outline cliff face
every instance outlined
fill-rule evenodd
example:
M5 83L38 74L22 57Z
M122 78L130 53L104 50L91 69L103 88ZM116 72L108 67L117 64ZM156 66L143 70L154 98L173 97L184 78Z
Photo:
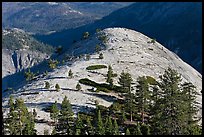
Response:
M156 79L163 74L165 69L169 67L178 71L181 75L183 81L191 82L196 86L196 90L199 94L202 89L202 75L182 60L174 53L170 51L159 43L157 42L151 43L152 39L136 31L124 28L109 28L93 35L87 39L75 43L70 50L58 57L58 61L66 60L66 56L71 54L75 55L90 54L90 59L86 61L85 57L76 57L74 61L69 61L55 69L46 76L33 81L29 84L25 85L14 93L13 94L14 97L23 98L29 109L35 108L38 114L40 119L50 120L49 114L42 109L56 101L61 103L64 97L67 96L73 107L74 114L80 111L88 111L93 108L95 108L94 100L98 100L100 104L108 107L113 103L117 96L114 94L102 92L97 93L88 91L93 87L81 84L81 91L76 91L76 86L80 79L87 78L98 83L106 83L106 76L108 69L106 68L90 71L86 69L88 66L101 64L106 66L111 65L115 74L116 72L118 76L113 78L114 85L118 85L118 79L120 74L123 70L130 73L133 79L133 82L136 83L138 76L150 76ZM39 134L43 134L44 127L52 131L51 127L43 123L37 123L36 128ZM100 51L103 55L104 59L99 59L99 54L94 52L97 44L101 45L102 51ZM198 95L196 100L200 103L198 116L202 116L202 96ZM22 95L23 91L30 92L39 92L39 94L33 95ZM4 107L8 102L8 96L4 96L2 103ZM72 79L67 78L70 68L74 74ZM46 81L50 83L50 89L48 90L44 88ZM58 84L61 88L59 92L55 92L55 85ZM106 42L101 41L101 36L106 37Z
M49 56L49 55L41 53L35 51L23 50L14 50L14 51L6 49L2 49L2 78L8 75L14 74L14 73L22 71L24 69L26 69L38 64L39 63L45 59L50 57Z
M49 58L50 57L53 50L51 46L41 43L36 40L23 31L18 29L13 29L9 30L3 30L2 35L2 79L3 87L2 85L3 90L13 85L14 85L15 81L12 81L12 79L15 79L18 84L16 77L12 77L12 75L14 75L17 73L19 73L28 68L30 68L38 64L44 60ZM19 78L23 78L23 75L21 74L22 76Z

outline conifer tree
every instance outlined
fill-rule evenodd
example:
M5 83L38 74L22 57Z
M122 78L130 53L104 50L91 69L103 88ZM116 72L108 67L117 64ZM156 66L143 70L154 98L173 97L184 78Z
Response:
M103 58L103 53L100 53L99 55L99 59L103 59L104 57Z
M80 114L78 112L77 117L75 128L76 132L74 133L77 134L77 129L79 133L78 132L78 136L80 132L80 135L82 130L83 130L84 126L82 121L80 117Z
M59 114L59 110L57 106L57 101L55 101L55 102L51 107L50 112L50 116L52 120L53 118L55 125L58 119Z
M153 130L152 133L155 134L176 135L184 134L183 131L186 127L185 125L187 117L189 116L186 112L188 104L184 99L184 97L186 98L187 92L181 90L181 76L176 72L178 71L173 70L169 67L160 78L161 79L159 85L159 86L162 91L161 97L156 103L154 109L154 114L151 119L152 123L151 125Z
M96 129L96 134L99 135L104 135L105 134L105 130L101 116L100 108L99 110L98 108L97 116Z
M94 129L92 125L89 117L87 117L86 122L87 127L86 130L88 133L88 135L94 135Z
M125 134L126 135L131 135L129 129L127 127Z
M76 88L79 92L81 89L81 87L79 83L77 83Z
M51 135L56 135L57 133L55 127L54 127L52 131Z
M128 93L126 92L130 91L131 84L132 80L131 75L128 73L124 73L124 72L123 70L119 78L118 85L119 83L122 87L120 88L122 88L122 92Z
M61 107L59 121L59 127L63 134L66 134L70 135L72 131L73 123L73 116L74 114L72 110L72 107L68 99L67 100L67 96L65 96L61 104Z
M101 47L97 44L95 48L95 50L98 54L101 49Z
M105 127L106 135L112 135L113 131L113 126L112 121L110 116L105 118L107 118L107 123L105 125L106 129Z
M145 77L143 76L144 77L140 77L138 78L138 82L137 89L135 95L136 106L138 110L139 113L140 111L141 115L142 123L144 123L144 114L147 114L149 110L150 103L147 101L150 100L150 96L149 87L148 83Z
M137 124L134 131L134 135L142 135L140 128L140 126L138 122Z
M114 119L113 134L114 135L120 135L119 130L119 129L116 119Z
M110 84L110 85L114 84L111 82L113 82L112 78L113 74L113 70L110 64L108 67L107 80L106 82Z
M59 84L56 84L55 87L56 91L59 92L60 88Z
M49 133L48 129L44 129L44 135L49 135Z
M71 68L68 73L68 77L71 78L73 78L73 74Z
M45 88L48 89L50 88L50 84L47 80L45 83Z

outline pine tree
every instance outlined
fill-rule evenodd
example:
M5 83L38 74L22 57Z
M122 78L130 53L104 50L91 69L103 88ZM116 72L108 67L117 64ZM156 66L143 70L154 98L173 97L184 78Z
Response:
M49 135L49 133L48 129L44 129L44 135Z
M56 91L59 92L60 88L59 84L56 84L55 87Z
M53 119L55 124L56 124L59 114L59 110L57 106L57 101L55 101L55 102L51 107L50 111L50 115L51 119Z
M125 134L126 135L131 135L129 129L127 127Z
M108 67L107 80L106 82L110 84L110 85L114 84L111 82L113 82L112 78L113 74L113 70L110 64Z
M150 129L148 125L144 124L142 124L141 129L140 127L142 134L143 135L150 135Z
M81 87L79 83L77 83L76 88L79 92L81 89Z
M72 107L68 99L67 100L67 96L65 96L61 104L61 107L59 121L59 127L63 134L66 134L70 135L72 131L73 123L73 116L74 114L72 110Z
M103 58L103 53L100 53L99 55L99 59L103 59L104 57Z
M105 130L101 116L100 108L97 113L97 117L96 128L96 134L99 135L104 135L105 134Z
M114 135L120 135L119 130L119 129L116 119L114 119L113 134Z
M150 100L150 96L149 87L148 83L145 77L143 76L144 77L140 77L138 78L138 82L137 89L135 95L136 107L137 105L138 112L142 113L141 114L142 123L144 123L144 114L147 114L149 111L150 102L149 104L148 100Z
M90 60L90 55L88 53L86 56L86 60Z
M142 135L140 128L141 128L138 122L137 124L134 131L134 135Z
M9 108L8 119L6 119L5 123L7 124L7 128L8 128L10 136L11 135L15 135L19 134L18 121L17 123L18 119L18 114L15 110L15 105L14 100L12 95L11 94L9 101Z
M80 129L76 129L75 135L81 135L81 130Z
M89 117L87 117L86 122L87 127L86 130L88 133L88 135L94 135L94 129L92 125Z
M84 32L83 34L83 38L86 39L90 36L89 32Z
M26 71L25 74L26 81L30 81L33 80L33 79L35 75L34 73L30 71L30 70L29 68L27 73Z
M95 48L95 50L98 54L101 49L101 47L97 44Z
M129 90L130 91L131 84L132 80L131 75L128 73L124 73L124 71L122 71L122 73L120 75L118 83L119 84L123 87L121 87L122 91L122 92L126 92L126 94Z
M151 125L153 130L152 133L155 134L175 135L179 135L182 134L184 128L185 130L186 117L190 116L186 113L187 107L184 97L186 97L184 93L186 93L181 91L181 77L176 71L169 68L168 68L160 78L161 79L159 85L159 86L162 91L161 97L155 104L154 110L154 114L151 119L152 123Z
M54 127L52 131L51 135L56 135L57 133L55 127Z
M105 126L105 132L106 130L105 134L108 135L112 135L113 133L113 126L112 121L110 116L105 118L107 118L107 120Z
M71 68L68 73L68 77L71 78L73 78L73 74Z
M36 118L37 114L36 110L34 109L33 108L33 112L34 120Z
M75 135L77 132L77 130L81 132L78 132L81 134L82 129L83 131L84 126L82 121L80 117L80 114L78 112L77 117L75 128L76 130ZM79 134L78 133L78 135L79 135Z
M50 88L50 84L47 80L45 83L45 88L48 89Z
M186 110L183 112L187 113L184 115L186 116L183 122L184 124L182 130L183 133L189 135L191 135L198 134L194 132L197 126L197 122L201 119L199 118L195 118L195 116L199 110L197 106L197 104L199 104L196 100L196 96L200 94L195 91L196 87L191 83L184 82L186 83L182 84L182 94L183 100L186 105Z

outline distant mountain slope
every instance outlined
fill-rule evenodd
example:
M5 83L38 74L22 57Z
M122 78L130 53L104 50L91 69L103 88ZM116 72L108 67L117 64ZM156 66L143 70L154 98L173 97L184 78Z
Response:
M126 3L116 2L118 3L110 2L105 3L101 2L3 2L2 7L2 22L3 28L20 28L28 32L35 33L51 33L65 29L75 28L92 22L103 17L104 16L115 10L131 4L132 3Z
M88 31L93 33L97 28L116 27L124 27L128 28L144 33L150 37L155 38L166 47L175 53L185 61L195 68L201 73L202 71L202 16L202 3L198 2L138 2L129 6L118 10L114 12L100 20L88 25L83 26L79 28L66 30L46 36L36 36L38 39L53 45L61 45L68 46L74 40L79 40L81 37L83 32Z

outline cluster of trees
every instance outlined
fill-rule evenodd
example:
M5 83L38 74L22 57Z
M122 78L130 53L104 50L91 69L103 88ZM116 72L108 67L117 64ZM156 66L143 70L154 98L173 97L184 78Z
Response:
M35 110L33 113L28 111L28 110L22 99L16 99L14 103L14 101L13 96L10 96L9 103L9 113L7 114L7 118L4 118L3 121L3 130L2 128L3 134L8 135L36 135L35 124L34 120L36 115L36 114Z
M156 82L152 83L148 81L147 77L143 76L138 78L137 81L138 85L134 86L132 82L131 74L122 72L118 82L121 86L121 90L126 93L125 98L125 113L130 114L129 122L138 122L143 125L147 125L150 134L159 135L182 135L180 134L189 135L200 134L201 130L197 123L201 119L193 117L197 114L198 110L196 99L196 95L198 94L195 90L195 86L191 83L183 83L180 75L174 70L168 68L164 73L164 74L159 77L161 82Z
M36 75L34 74L36 73L31 72L29 68L28 71L24 73L24 75L26 79L26 81L30 81L33 80Z
M133 80L130 74L123 71L120 75L118 83L121 85L120 90L124 99L119 99L107 108L96 103L96 109L88 114L77 113L77 117L75 117L70 103L66 96L60 105L56 102L50 107L50 116L54 123L54 128L51 134L54 135L119 135L123 134L128 135L198 135L202 133L202 128L198 124L199 119L201 118L195 117L198 111L196 99L197 94L195 87L192 83L182 82L181 76L174 70L168 68L157 82L154 78L146 76L138 77L137 82L133 84ZM28 111L22 100L17 99L15 104L11 96L9 103L10 111L3 125L3 131L13 135L17 134L21 135L25 134L26 135L36 134L34 127L34 117L36 116ZM113 75L113 71L111 66L108 67L107 82L114 86L112 81ZM78 90L82 89L78 82L76 89ZM46 128L44 134L48 134Z

